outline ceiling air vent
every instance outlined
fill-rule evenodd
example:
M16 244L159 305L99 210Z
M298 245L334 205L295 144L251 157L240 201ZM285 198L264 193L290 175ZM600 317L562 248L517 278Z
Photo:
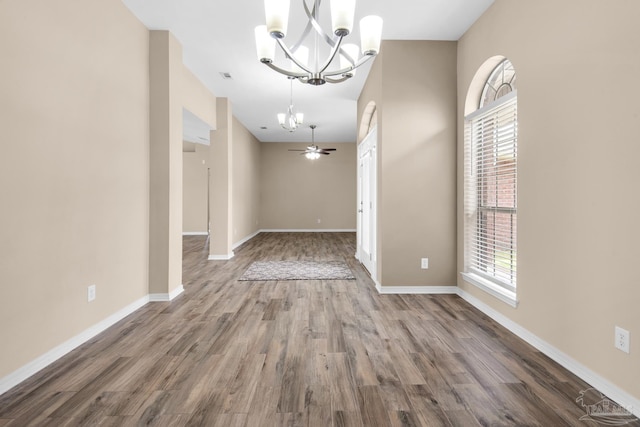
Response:
M228 72L221 72L219 73L224 80L231 80L232 78L231 74Z

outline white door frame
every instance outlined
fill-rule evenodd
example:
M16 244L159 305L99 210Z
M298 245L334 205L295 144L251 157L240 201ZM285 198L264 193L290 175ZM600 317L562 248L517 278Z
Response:
M357 156L357 245L356 257L370 273L372 278L376 281L377 261L376 233L377 227L377 152L376 148L377 142L377 129L375 126L358 145Z

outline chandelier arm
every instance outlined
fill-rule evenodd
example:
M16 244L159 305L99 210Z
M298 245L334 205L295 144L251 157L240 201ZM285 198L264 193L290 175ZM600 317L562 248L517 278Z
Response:
M281 39L276 39L277 42L282 49L285 53L288 58L292 61L299 67L308 73L312 75L312 71L304 64L297 60L290 50L287 47ZM287 75L294 77L303 77L306 75L302 73L286 72Z
M323 75L326 77L329 77L346 74L362 65L375 56L373 55L366 55L361 58L351 67L344 68L336 71L332 71Z
M310 19L306 25L304 30L299 38L295 43L295 44L291 46L290 51L294 52L301 46L304 40L308 35L313 27ZM310 11L311 15L315 17L317 13L316 8L319 7L319 1L317 5L314 1L314 6L311 12ZM308 8L307 8L306 4L303 0L304 6L307 12L307 16L309 16Z
M350 68L354 69L357 67L355 66L356 62L346 53L342 53L344 52L343 49L340 49L339 53L340 51L341 58L344 57L351 65L348 67L344 67L346 68Z
M288 76L294 78L302 79L304 78L308 78L308 74L294 72L281 68L275 65L270 61L262 61L262 63L266 65L272 69L280 73Z
M338 40L335 46L333 47L330 55L318 72L322 74L329 66L334 59L336 55L340 49L341 44L343 40L343 36L339 36Z
M312 28L311 22L308 22L304 30L299 38L290 48L291 51L294 52L302 45L305 39L309 34Z
M339 52L351 65L354 69L358 66L356 66L356 61L350 56L348 52L344 51L345 50L341 47L339 50Z
M325 81L329 83L338 83L343 82L347 80L353 76L349 74L345 74L342 78L335 79L328 77L325 76Z
M310 12L305 0L302 0L304 7L306 13L309 20L308 26L310 23L318 34L328 43L330 47L334 48L336 41L325 32L322 28L318 22L315 17L315 5L314 7L313 14Z

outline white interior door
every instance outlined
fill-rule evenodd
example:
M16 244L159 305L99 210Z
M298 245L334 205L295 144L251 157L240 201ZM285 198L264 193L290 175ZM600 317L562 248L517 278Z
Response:
M357 207L358 211L357 224L357 258L367 269L375 280L376 266L376 189L377 167L376 150L377 132L375 127L358 146L358 194Z

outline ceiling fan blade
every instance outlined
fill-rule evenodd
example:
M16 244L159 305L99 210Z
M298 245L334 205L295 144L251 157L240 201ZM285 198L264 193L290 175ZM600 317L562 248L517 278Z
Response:
M327 152L320 151L317 153L325 155L329 155L331 153Z
M306 151L308 150L298 149L288 149L288 151Z
M334 148L321 148L321 150L328 151L335 151L338 149Z

